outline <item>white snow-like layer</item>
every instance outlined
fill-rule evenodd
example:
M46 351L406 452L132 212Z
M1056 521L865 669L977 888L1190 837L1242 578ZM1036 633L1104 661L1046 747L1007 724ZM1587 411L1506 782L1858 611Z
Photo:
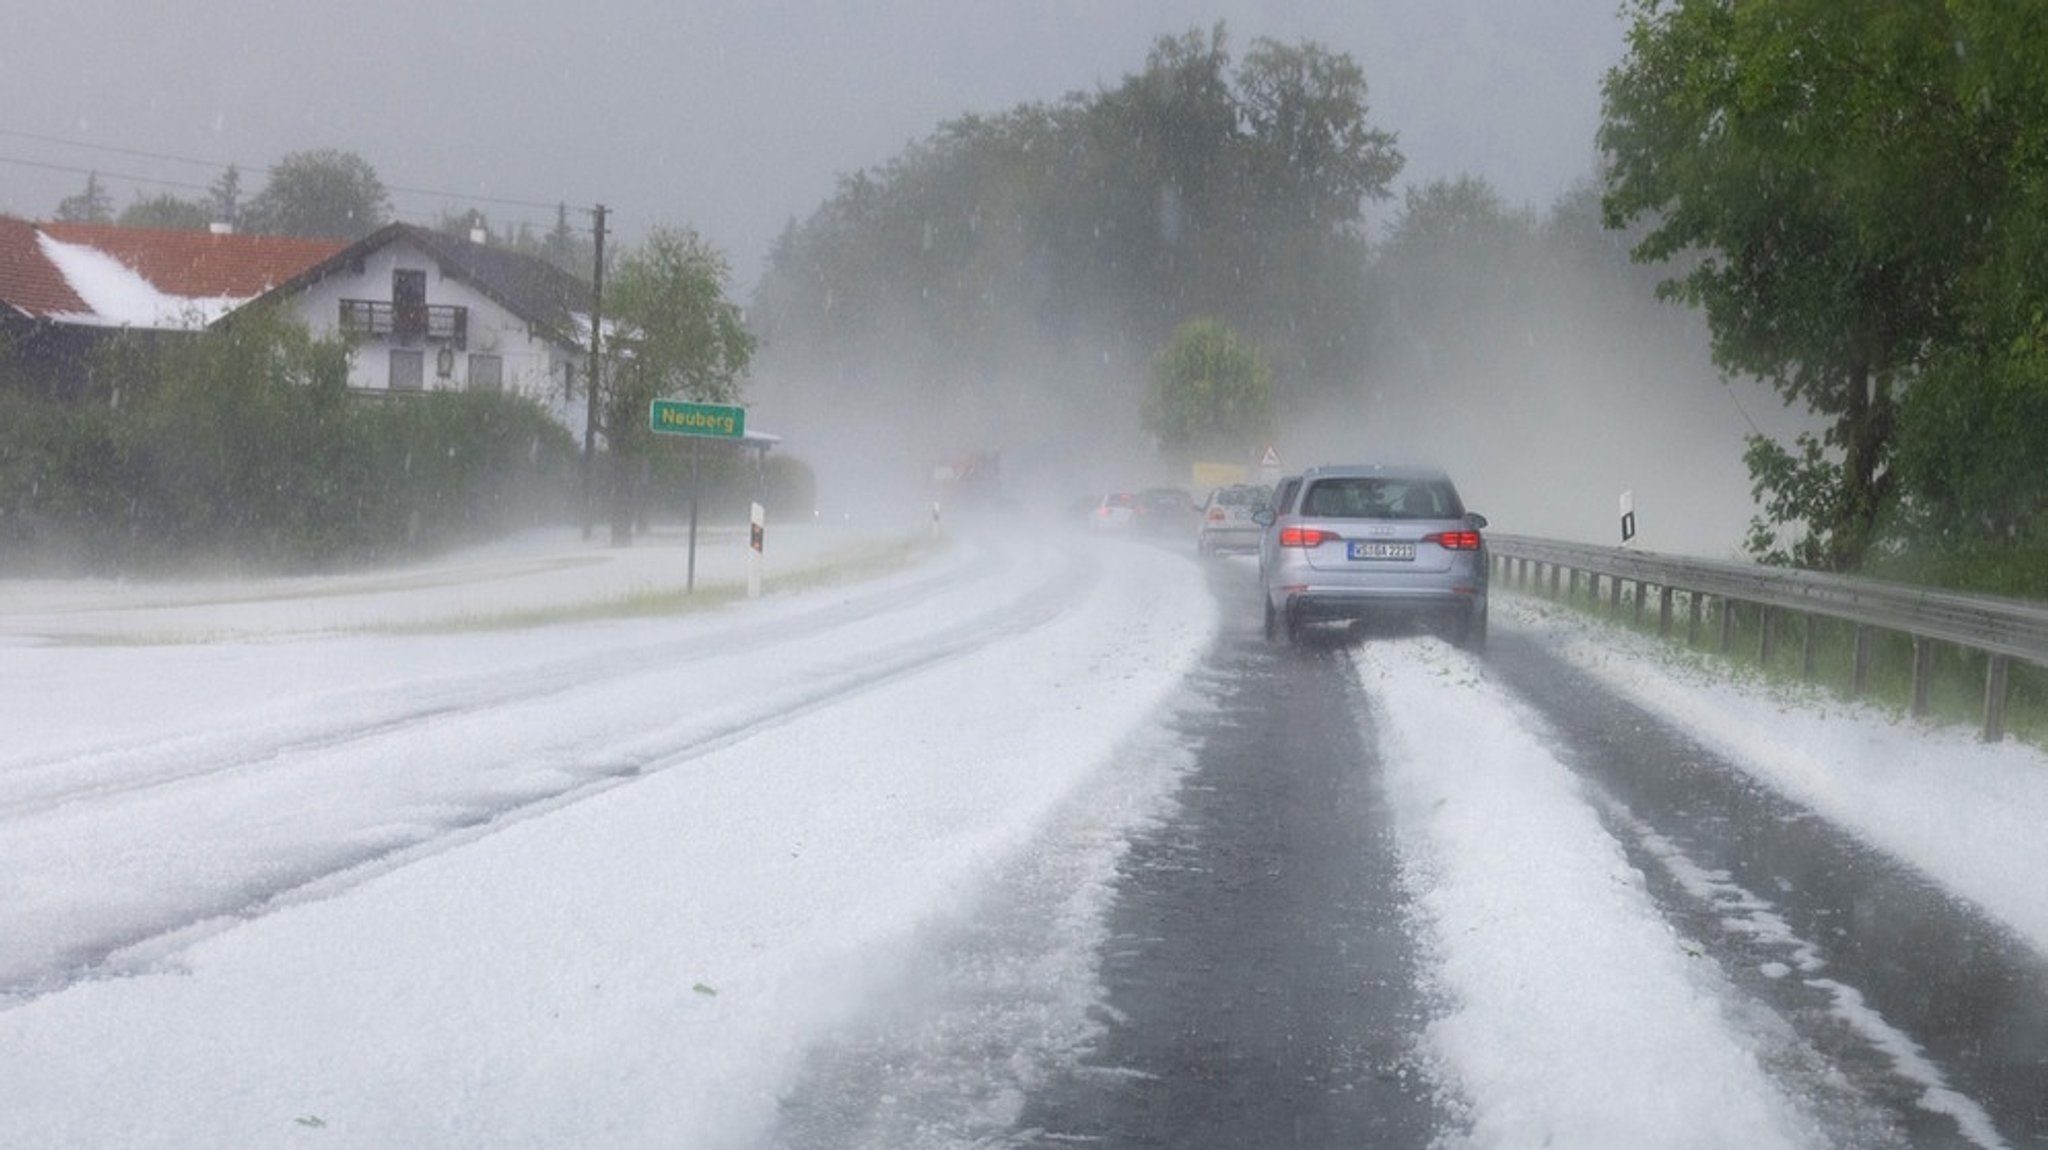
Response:
M175 909L220 866L260 884L269 853L317 852L332 835L397 835L463 796L464 771L484 793L518 785L517 767L574 772L584 757L662 764L663 747L686 748L667 768L478 830L426 841L417 853L297 894L260 918L203 923L127 957L124 976L81 981L0 1010L0 1145L268 1146L310 1136L338 1146L740 1146L756 1141L804 1047L853 1011L919 925L974 900L983 877L1037 836L1060 806L1117 761L1190 671L1215 630L1215 606L1192 559L1141 547L1109 546L1080 559L1058 547L1017 547L930 572L668 622L570 627L468 640L321 639L208 649L173 672L143 648L84 648L98 663L48 658L81 649L23 647L0 668L0 698L45 675L91 690L173 673L210 680L227 723L212 746L202 716L145 706L114 712L100 753L53 729L43 747L10 738L0 776L8 852L6 901L113 916ZM588 693L525 704L509 684L600 670L591 654L668 653L648 630L686 639L696 658L657 659ZM277 763L140 786L134 770L154 745L154 776L272 749ZM471 710L404 728L400 703L418 691L457 697ZM131 900L136 850L184 877ZM326 763L320 742L383 722L391 733ZM324 684L281 676L286 651L324 671ZM214 857L243 834L267 843L244 859ZM1143 812L1095 811L1111 838ZM801 701L824 684L842 692L824 705ZM923 664L903 652L952 652ZM71 789L51 790L68 761Z
M1679 647L1604 624L1540 600L1504 594L1497 602L1504 615L1613 689L1695 736L1763 782L1901 860L2007 923L2039 950L2048 951L2048 814L2048 753L2014 741L1984 745L1972 729L1917 722L1873 706L1842 702L1826 691L1763 683L1740 666L1686 655Z
M403 571L212 584L0 584L0 960L17 997L0 1003L0 1145L756 1146L808 1052L875 997L913 991L927 934L975 915L1000 875L1065 874L1046 949L997 979L1089 970L1113 858L1176 767L1155 720L1215 631L1215 606L1192 559L1110 541L1035 539L949 548L896 575L684 616L453 636L328 633L602 600L681 577L672 541L622 552L544 536ZM1425 974L1446 1007L1429 1044L1479 1146L1696 1146L1854 1143L1769 1078L1755 1012L1674 934L1534 721L1466 656L1428 640L1369 643L1356 652L1425 935ZM1804 774L1849 773L1833 801L1843 826L1923 823L1893 851L1987 905L2024 906L2041 871L1984 872L1975 846L1929 828L1984 826L2024 860L2039 849L2005 826L2006 806L2044 816L2039 754L1693 674L1656 647L1503 594L1496 625L1542 635L1646 698L1726 690L1725 704L1686 722L1704 736L1745 719L1818 759ZM993 1107L959 1123L979 1137L1016 1099L985 1051L1073 1042L1089 993L1007 997L1002 1019L962 1013L958 1091ZM243 919L235 897L353 854L369 859ZM69 986L64 964L133 923L184 926L100 961ZM829 561L846 539L772 529L770 557ZM1972 1109L1922 1066L1925 1104L1973 1122ZM1914 762L1965 781L1886 796ZM1769 909L1749 891L1708 891L1770 932ZM1835 999L1910 1078L1914 1057ZM700 555L700 580L731 577L736 549ZM1782 977L1809 977L1788 935ZM175 645L120 646L134 635L186 639ZM630 781L609 772L647 763L662 769Z
M1714 968L1691 956L1656 910L1642 880L1582 792L1576 776L1550 753L1475 659L1432 638L1367 642L1352 655L1369 700L1404 858L1404 876L1424 930L1445 1012L1429 1027L1429 1043L1449 1090L1464 1101L1469 1144L1482 1147L1569 1146L1582 1150L1801 1146L1816 1140L1815 1120L1778 1089L1757 1059L1756 1040L1728 1018L1726 985Z
M247 301L236 297L192 298L168 294L111 255L88 245L65 243L38 232L41 249L91 311L85 314L60 316L65 321L81 325L198 331Z

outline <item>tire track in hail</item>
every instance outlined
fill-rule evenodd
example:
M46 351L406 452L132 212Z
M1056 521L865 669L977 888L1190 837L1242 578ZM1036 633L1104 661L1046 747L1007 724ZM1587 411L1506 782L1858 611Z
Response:
M326 854L268 874L266 881L246 883L225 896L182 908L180 912L73 950L43 976L0 988L0 1011L9 1010L85 981L138 975L159 968L158 948L176 950L290 907L337 896L395 870L461 848L509 828L691 762L839 704L950 664L1049 624L1073 609L1082 594L1100 578L1099 562L1070 550L1059 570L1032 591L934 636L899 645L890 654L859 659L837 674L739 720L716 727L639 763L582 776L563 789L464 812L416 841Z
M83 801L99 801L229 774L258 771L301 756L321 753L515 705L537 704L597 685L628 680L655 669L685 667L721 657L737 644L756 646L814 639L823 630L863 624L887 614L926 608L934 587L957 592L960 575L989 578L1009 567L1008 558L983 550L965 570L949 568L863 597L842 600L784 618L744 624L727 630L716 647L706 647L702 635L689 635L628 651L585 655L512 671L461 675L445 681L426 696L406 700L399 713L371 723L349 721L281 741L263 741L272 724L253 720L237 731L211 730L82 751L6 766L16 777L41 772L72 774L129 759L189 761L165 769L138 771L131 777L50 788L0 803L0 818L29 817ZM335 710L356 715L362 711L343 704Z

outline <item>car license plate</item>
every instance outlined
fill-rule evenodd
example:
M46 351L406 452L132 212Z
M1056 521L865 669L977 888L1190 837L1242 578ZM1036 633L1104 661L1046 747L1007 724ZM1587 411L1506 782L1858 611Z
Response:
M1352 560L1388 561L1414 560L1416 554L1415 545L1411 543L1400 543L1365 541L1351 541L1348 546L1348 558Z

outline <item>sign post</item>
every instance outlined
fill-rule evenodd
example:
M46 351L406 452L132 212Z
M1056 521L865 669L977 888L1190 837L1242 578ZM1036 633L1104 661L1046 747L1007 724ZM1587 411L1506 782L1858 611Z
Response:
M1622 492L1619 502L1621 538L1624 545L1631 542L1636 532L1636 521L1632 490Z
M742 406L691 402L656 398L650 405L650 428L654 433L691 437L695 439L711 438L739 440L745 437L745 410ZM693 593L700 494L697 445L693 443L691 465L691 485L686 594Z
M747 554L747 592L749 600L760 597L765 529L765 508L759 502L751 502L750 507L749 547Z

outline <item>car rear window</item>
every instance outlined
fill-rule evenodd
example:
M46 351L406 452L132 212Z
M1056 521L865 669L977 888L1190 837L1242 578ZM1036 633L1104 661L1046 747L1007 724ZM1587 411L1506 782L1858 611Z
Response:
M1384 519L1445 519L1462 517L1463 511L1454 489L1446 481L1369 477L1333 477L1315 481L1303 495L1300 515L1312 518Z

